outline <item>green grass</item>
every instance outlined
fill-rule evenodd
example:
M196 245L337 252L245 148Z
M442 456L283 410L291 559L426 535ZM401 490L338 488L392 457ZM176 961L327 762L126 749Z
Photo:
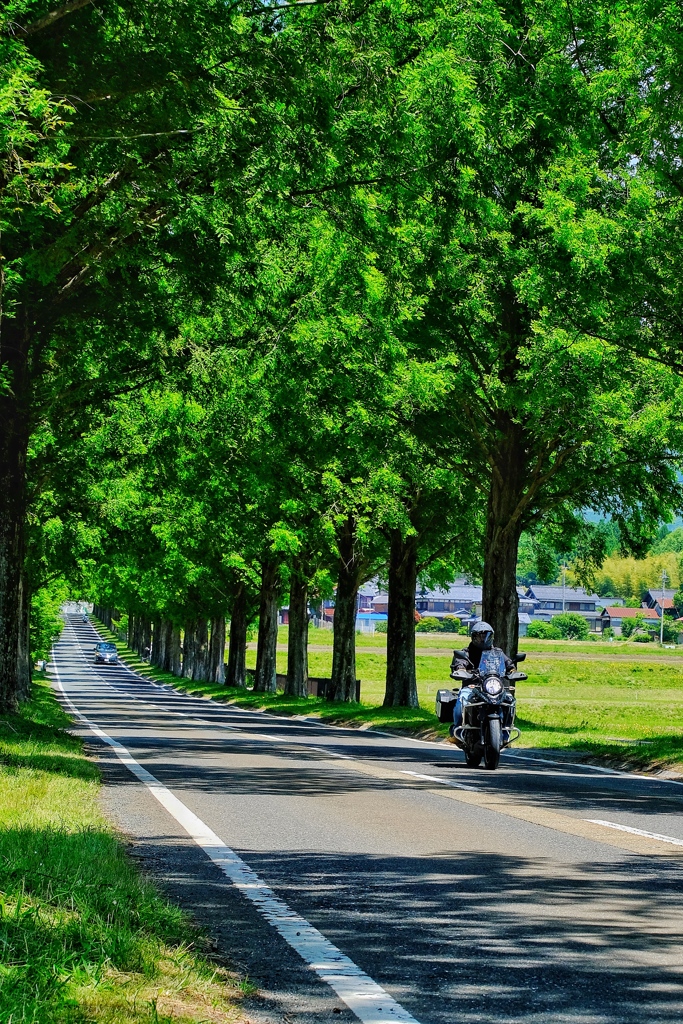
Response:
M683 663L680 649L661 649L658 645L600 641L595 642L523 640L520 646L530 655L522 667L530 678L518 686L518 723L523 735L515 746L562 750L580 758L597 758L613 763L642 768L683 767ZM357 672L362 681L360 705L335 705L315 698L299 699L234 690L218 685L186 681L152 670L121 644L122 657L133 667L184 690L251 708L261 708L277 713L314 715L327 722L400 731L422 736L445 736L448 729L437 722L433 712L436 690L449 685L449 656L453 648L467 642L464 636L418 634L416 661L420 709L383 709L387 637L377 634L357 636ZM309 652L309 670L312 675L329 676L331 669L331 632L311 629L311 646L327 646L330 650ZM278 671L285 673L286 653L279 650L277 658ZM286 645L287 627L280 630L279 645ZM255 650L249 650L247 665L255 667Z
M5 1024L165 1024L184 1024L235 1019L240 993L249 985L213 964L199 951L204 941L183 912L162 898L142 876L98 807L99 774L95 765L84 756L81 742L65 731L71 723L57 703L45 679L36 680L33 699L17 713L0 717L0 1020Z

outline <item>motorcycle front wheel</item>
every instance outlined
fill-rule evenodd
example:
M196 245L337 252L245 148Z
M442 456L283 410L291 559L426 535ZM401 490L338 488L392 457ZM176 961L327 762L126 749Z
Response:
M484 751L484 760L485 768L489 770L493 770L497 768L499 763L502 740L501 724L499 719L493 718L488 721L488 726L485 746Z

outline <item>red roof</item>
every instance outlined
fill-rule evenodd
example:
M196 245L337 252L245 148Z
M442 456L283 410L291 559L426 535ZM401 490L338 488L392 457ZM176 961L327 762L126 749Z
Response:
M629 608L630 607L613 606L605 609L610 618L634 618L639 615L646 619L660 619L655 609Z
M657 604L661 607L670 609L674 608L674 602L672 598L663 598L663 600L660 596L657 600Z

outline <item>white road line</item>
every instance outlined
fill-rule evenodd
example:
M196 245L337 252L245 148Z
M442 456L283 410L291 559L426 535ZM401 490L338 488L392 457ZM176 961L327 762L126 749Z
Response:
M420 779L443 784L453 788L477 792L477 788L449 780L441 777L437 777L416 772L407 770L401 770L401 773Z
M617 830L656 840L678 846L683 847L683 840L620 824L600 819L583 819L589 822Z
M262 915L286 941L364 1024L418 1024L417 1020L318 930L281 900L239 856L231 849L199 818L155 777L140 765L125 747L87 719L70 700L62 684L53 652L52 659L56 680L66 702L73 712L91 731L112 748L119 759L139 780L183 828L194 841L224 873L246 898L252 901Z

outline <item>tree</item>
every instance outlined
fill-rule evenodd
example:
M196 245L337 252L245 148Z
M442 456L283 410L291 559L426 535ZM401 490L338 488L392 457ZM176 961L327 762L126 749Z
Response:
M611 227L629 200L626 189L612 187L614 175L629 178L630 156L612 146L601 95L583 66L583 49L598 52L617 75L628 72L623 52L602 44L602 32L610 20L607 10L583 3L573 10L533 2L521 4L464 4L456 12L427 8L412 22L396 13L388 28L372 23L384 46L370 76L356 55L368 25L346 27L356 46L353 64L336 65L338 101L330 113L335 129L326 179L318 184L330 205L372 245L376 267L417 313L402 324L428 360L437 355L452 365L451 416L443 419L445 440L457 433L469 441L468 473L487 501L483 572L485 618L491 621L502 646L513 655L517 645L516 563L520 536L558 512L589 507L614 514L623 535L638 544L680 500L675 477L681 444L672 423L676 384L597 339L591 325L607 300L603 276L593 274L601 259L625 255L621 241L612 242ZM349 130L356 119L367 125L364 133ZM383 60L391 71L383 77L377 71ZM441 455L446 466L451 453L445 444Z
M563 639L580 640L584 640L588 639L590 630L587 622L579 613L565 612L553 617L551 625L559 631Z
M243 33L243 12L212 0L192 5L165 2L131 9L120 3L111 4L105 19L93 5L70 3L45 16L30 0L19 0L5 10L0 26L3 102L0 129L4 136L0 196L2 249L0 357L0 706L12 706L27 687L28 662L18 658L29 603L25 575L28 440L40 419L58 407L65 417L149 376L180 324L189 302L177 285L192 275L193 286L189 304L209 294L221 262L215 260L220 232L208 219L206 198L219 178L222 208L230 205L229 173L243 169L242 141L256 142L261 124L255 111L246 116L245 86L259 76L259 50L254 34ZM239 110L231 95L243 96ZM231 61L216 58L231 51Z

